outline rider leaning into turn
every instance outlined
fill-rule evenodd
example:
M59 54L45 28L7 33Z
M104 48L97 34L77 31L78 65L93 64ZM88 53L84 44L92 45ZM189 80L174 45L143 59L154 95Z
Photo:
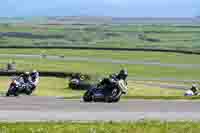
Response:
M190 89L194 94L194 95L198 94L198 90L199 90L195 84L194 83Z
M19 76L21 83L31 83L30 73L29 72L25 72Z
M121 80L121 79L125 81L126 81L127 77L128 77L128 73L126 69L122 69L122 71L121 69L119 73L116 77L117 80Z
M20 82L21 83L23 88L28 90L32 88L30 87L32 82L30 77L30 73L29 72L25 72L19 76Z
M110 78L105 78L97 85L100 86L104 86L104 89L108 91L112 91L112 89L113 89L116 82L117 81L122 79L123 80L126 82L126 77L127 79L128 74L127 70L123 69L117 74L113 74L108 77Z
M37 86L39 82L39 73L35 70L34 70L30 73L31 72L26 72L20 75L19 77L22 84L26 84L29 86L26 86L26 89L29 89L34 90Z
M39 82L39 72L38 72L35 70L33 70L30 75L32 83L32 90L34 90L37 86Z

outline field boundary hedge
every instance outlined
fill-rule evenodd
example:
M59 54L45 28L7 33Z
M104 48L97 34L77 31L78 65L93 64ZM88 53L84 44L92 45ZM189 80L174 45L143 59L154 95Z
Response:
M113 48L109 47L105 48L97 47L84 47L68 46L0 46L0 49L9 49L13 48L18 49L24 49L31 48L36 49L40 48L47 49L66 49L83 50L104 50L121 51L136 51L157 52L171 52L176 53L189 54L193 54L200 55L200 52L188 50L183 50L171 49L167 49L151 48Z

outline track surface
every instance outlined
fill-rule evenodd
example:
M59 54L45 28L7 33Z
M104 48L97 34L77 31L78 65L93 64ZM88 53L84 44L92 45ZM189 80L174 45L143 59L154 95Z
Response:
M178 120L200 120L200 114L199 116L200 106L200 101L188 101L184 100L176 101L152 100L149 101L145 100L123 100L118 103L85 103L78 100L65 100L61 98L51 97L23 96L18 97L0 97L0 121L42 121L59 120L82 121L111 121L109 120L116 121L132 121L144 119L161 120L175 121Z

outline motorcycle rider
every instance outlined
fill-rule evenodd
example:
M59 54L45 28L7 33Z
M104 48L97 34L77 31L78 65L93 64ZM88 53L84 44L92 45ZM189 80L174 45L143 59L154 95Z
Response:
M79 73L75 73L71 75L70 80L72 79L76 79L80 80L81 74Z
M194 94L195 95L199 94L198 93L197 91L199 90L195 84L194 83L190 89Z
M33 91L37 86L39 82L39 72L37 70L33 70L30 75L31 81L31 87L32 85L31 90Z
M115 77L119 80L121 79L125 81L126 81L127 77L128 77L128 73L126 69L121 69L123 70L120 70L119 74Z
M127 84L126 79L128 75L128 73L126 69L121 69L119 73L117 74L113 74L108 77L110 78L105 78L96 86L103 86L103 90L104 89L106 94L109 94L107 93L112 92L113 88L115 88L116 82L122 79L123 80L126 82L126 86Z
M21 82L23 83L27 83L31 82L30 77L30 73L29 72L25 72L19 76Z
M125 81L126 82L126 79L128 75L128 73L126 69L121 69L119 73L117 74L114 73L114 74L109 75L110 80L111 79L114 79L116 81L121 80L121 79ZM127 84L128 83L126 83L126 84Z
M194 83L190 89L186 91L184 95L187 96L191 96L198 95L198 90L199 90L195 84Z
M24 89L30 89L30 85L32 82L30 77L30 73L29 72L25 72L19 76L20 82L22 85Z

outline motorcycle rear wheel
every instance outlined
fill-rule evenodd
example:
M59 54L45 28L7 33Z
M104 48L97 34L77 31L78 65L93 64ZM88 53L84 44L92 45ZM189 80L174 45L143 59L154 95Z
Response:
M32 93L32 91L30 90L26 90L25 93L27 95L31 95Z
M14 96L18 96L20 95L16 92L15 91Z
M109 103L113 102L113 100L112 96L106 96L105 98L105 102Z

